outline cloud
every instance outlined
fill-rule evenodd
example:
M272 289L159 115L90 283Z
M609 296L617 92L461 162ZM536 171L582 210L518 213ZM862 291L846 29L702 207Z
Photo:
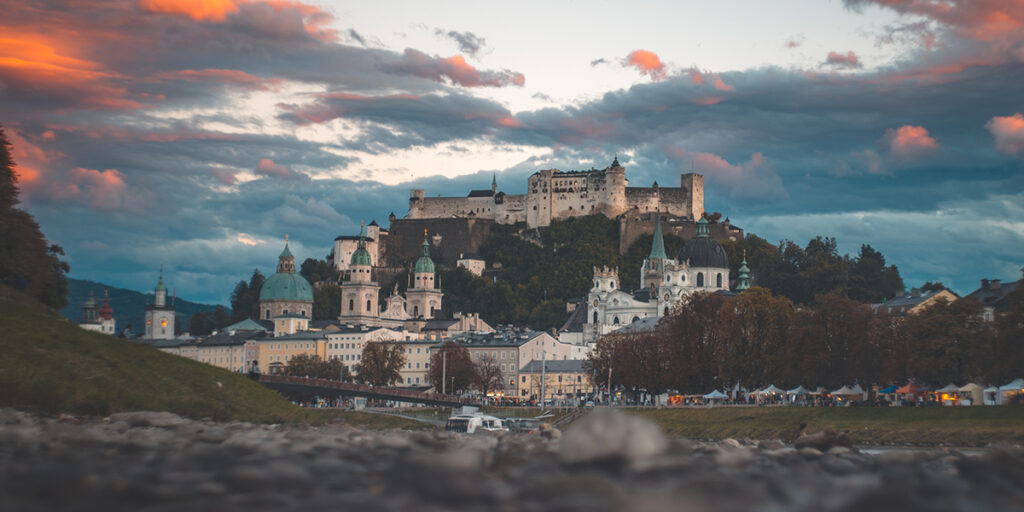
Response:
M239 12L235 0L139 0L139 5L143 10L155 13L179 15L186 16L195 21L202 21L221 22L225 21L228 15Z
M456 85L467 87L488 87L523 86L526 82L523 74L507 70L497 71L481 71L466 62L464 56L458 55L448 58L432 57L418 50L407 48L404 52L401 62L388 68L395 72L413 75L443 83L448 81Z
M726 84L724 82L718 74L713 73L706 71L702 71L694 66L688 70L692 83L699 86L702 85L709 85L719 91L734 91L733 87ZM704 104L714 104L712 103L701 103ZM717 103L718 101L713 102Z
M1011 116L997 116L988 121L985 126L995 139L995 146L998 151L1010 155L1015 155L1024 154L1024 116L1020 113L1016 113Z
M285 179L293 177L293 173L289 168L275 163L270 158L261 158L258 163L257 167L255 169L255 173L261 175L270 177L285 178Z
M923 17L940 23L952 29L960 36L987 41L1005 38L1019 39L1024 37L1024 3L1016 0L959 0L945 1L923 0L843 0L847 7L857 9L867 5L874 4L880 7L891 9L902 15L911 15Z
M591 67L596 67L600 65L607 64L608 60L603 58L599 58L591 61L590 64Z
M783 46L788 49L794 49L802 46L805 40L805 36L801 35L793 36L789 38L784 42Z
M486 45L486 39L477 36L471 32L459 32L452 30L446 32L441 29L436 29L435 34L446 37L456 42L461 52L474 56Z
M655 81L664 79L666 76L665 66L656 53L647 50L639 49L630 53L623 62L623 66L631 66L637 68L641 73L646 75Z
M754 153L747 162L736 165L731 164L723 158L712 153L694 152L678 147L668 147L666 153L676 164L678 169L694 169L705 176L710 185L727 189L732 195L739 197L781 198L786 196L780 177L761 152Z
M930 136L928 130L921 126L904 125L896 129L887 129L885 136L885 140L888 145L890 150L894 155L902 157L914 157L923 155L935 150L939 147L935 139Z
M834 68L849 69L857 69L863 67L857 55L853 51L849 51L845 54L843 54L832 51L828 55L822 66L830 66Z

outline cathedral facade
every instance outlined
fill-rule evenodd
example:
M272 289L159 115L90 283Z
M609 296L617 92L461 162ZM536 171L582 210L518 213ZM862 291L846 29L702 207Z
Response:
M594 342L601 336L634 322L649 318L660 318L670 313L673 306L692 293L728 291L730 282L728 257L719 243L710 237L707 219L701 218L697 223L697 235L686 243L675 258L669 258L665 251L661 222L661 212L657 216L651 251L641 268L640 289L631 293L619 289L620 282L617 269L595 268L592 287L587 298L588 315L583 328L583 338L586 343Z
M490 190L472 190L467 197L426 197L424 190L415 189L411 191L409 211L406 218L413 219L442 218L478 218L489 219L501 224L524 222L531 228L547 226L554 220L597 214L613 218L629 211L650 212L658 210L683 218L696 219L703 215L703 176L695 173L682 173L679 187L659 187L656 181L651 187L629 187L624 168L616 158L609 167L602 170L577 171L541 170L529 176L527 194L509 195L498 191L494 179Z

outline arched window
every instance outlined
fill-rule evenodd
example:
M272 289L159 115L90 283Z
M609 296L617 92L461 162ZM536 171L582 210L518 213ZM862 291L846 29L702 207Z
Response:
M418 316L418 306L414 306L413 314L413 318L419 317Z
M271 317L271 313L270 309L267 309L265 312L265 319L269 320Z
M638 316L634 316L632 320L632 322L636 322L640 319L639 318Z
M350 311L354 311L354 300L350 299L349 302L349 309Z
M704 284L704 276L702 272L698 272L697 277L697 282L696 286L700 287L705 285Z
M306 316L306 309L305 311L304 309L300 311L300 313L302 316Z
M719 288L723 287L722 286L722 274L720 273L717 274L716 285Z
M669 315L669 307L666 306L664 309L664 314L665 316Z
M598 323L598 312L595 311L593 314L593 323Z
M372 301L368 300L366 302L366 311L369 312L371 311L371 302Z
M620 324L619 319L616 315L613 320L613 324L616 325Z

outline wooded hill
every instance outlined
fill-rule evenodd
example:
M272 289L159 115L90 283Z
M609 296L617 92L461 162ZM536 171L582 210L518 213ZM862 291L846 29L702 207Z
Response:
M82 319L82 305L92 292L98 304L102 304L104 292L109 293L110 304L113 309L118 334L131 324L133 334L141 334L144 329L145 305L153 303L153 295L116 287L92 281L68 278L68 304L59 311L62 316L76 323ZM178 331L189 331L188 321L195 312L213 312L218 306L192 302L178 297L174 303L177 320L176 327ZM168 301L172 300L169 293Z

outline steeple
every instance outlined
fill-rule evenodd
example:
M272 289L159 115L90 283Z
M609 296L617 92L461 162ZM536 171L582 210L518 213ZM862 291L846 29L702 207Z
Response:
M663 260L668 259L665 251L663 235L660 220L660 207L656 212L655 227L652 246L648 259L661 259Z
M365 246L365 227L361 221L361 228L358 245L351 258L350 263L353 266L359 265L366 266L372 266L372 260L370 255Z
M739 291L747 290L750 286L750 282L749 269L747 265L746 256L745 250L744 250L742 263L739 269L738 281L736 289Z
M615 168L618 167L622 167L617 159L617 152L611 165L611 167Z
M709 238L709 228L707 218L701 217L697 223L697 238Z
M491 186L492 194L496 194L497 190L496 179L496 173L492 173L492 182Z
M289 237L287 233L285 239L286 243L282 252L279 256L279 263L277 267L277 273L289 273L294 274L295 270L294 257L289 248Z
M162 270L162 264L161 266L160 273L158 283L154 290L154 305L158 307L164 307L166 303L166 287L163 281Z
M415 273L419 274L422 273L426 273L433 274L435 271L435 265L430 256L430 247L428 239L428 233L426 229L424 231L424 240L421 246L421 256L417 261L415 265Z

